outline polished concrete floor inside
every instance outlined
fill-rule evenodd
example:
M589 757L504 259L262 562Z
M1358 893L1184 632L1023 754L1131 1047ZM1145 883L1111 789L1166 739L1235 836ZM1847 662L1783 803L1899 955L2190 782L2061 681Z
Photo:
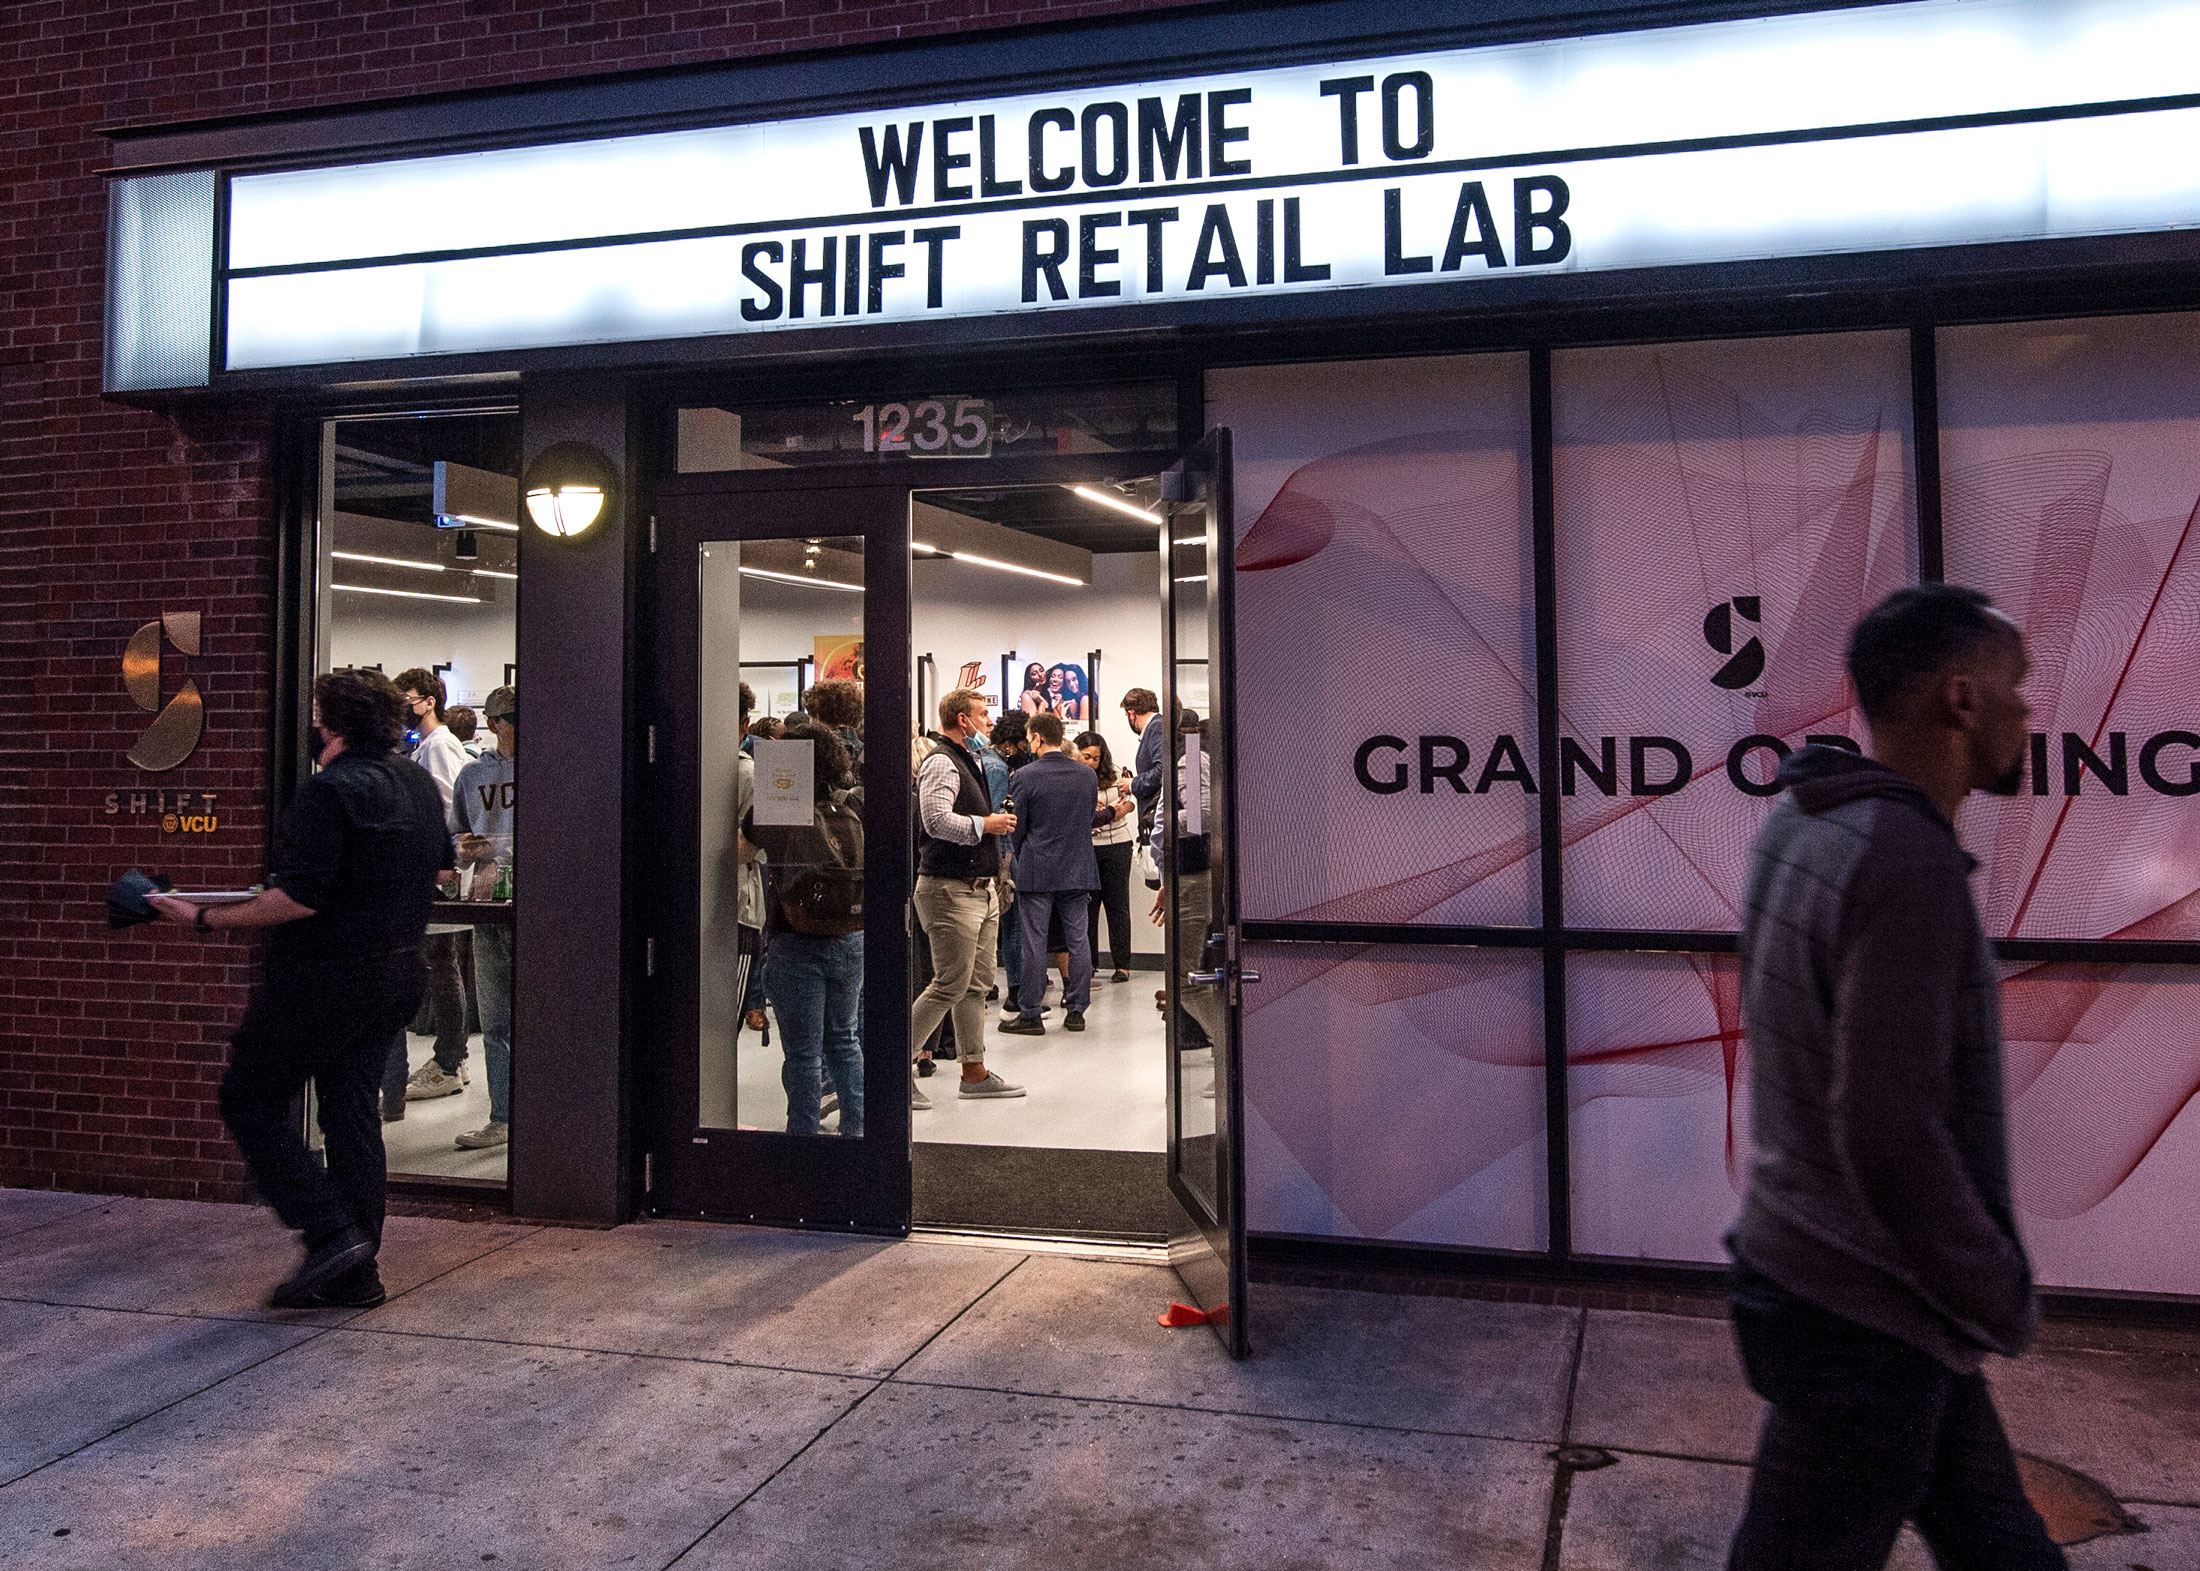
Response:
M1004 1036L998 1029L1005 1016L998 1002L987 1010L987 1064L1027 1090L1026 1097L996 1101L963 1100L955 1092L956 1065L942 1063L935 1075L920 1081L933 1105L915 1116L917 1141L993 1147L1156 1153L1165 1150L1165 1061L1163 1018L1153 999L1162 974L1140 969L1126 983L1110 983L1106 970L1096 975L1084 1033L1064 1030L1059 978L1050 988L1045 1037ZM459 1094L407 1103L405 1118L383 1129L392 1175L504 1181L509 1161L506 1148L472 1151L455 1147L456 1136L483 1127L489 1115L480 1037L470 1037L466 1087ZM745 1128L785 1128L787 1100L781 1078L781 1036L774 1014L769 1045L751 1030L740 1034L736 1079L740 1125ZM1186 1063L1197 1091L1211 1086L1211 1059L1196 1053ZM428 1063L433 1038L408 1036L409 1068ZM1194 1125L1210 1116L1202 1105L1190 1113ZM827 1114L824 1131L837 1131L837 1115Z
M1165 1067L1162 1015L1153 1002L1161 973L1134 970L1126 983L1111 983L1103 971L1095 979L1084 1033L1064 1030L1059 977L1050 990L1044 1037L1007 1036L997 1029L1005 1017L1000 1003L989 1006L985 1056L988 1066L1027 1090L1026 1097L994 1101L963 1100L954 1091L955 1067L942 1063L935 1075L920 1082L933 1106L914 1115L916 1140L994 1146L1157 1152L1165 1148ZM739 1048L737 1092L742 1127L784 1128L787 1103L781 1080L781 1038L774 1018L772 1045L766 1048L755 1032L743 1031Z
M508 1147L466 1151L455 1147L456 1136L483 1128L488 1122L488 1097L483 1069L482 1040L478 1033L470 1038L465 1070L468 1083L460 1093L423 1101L408 1101L404 1119L383 1125L388 1171L394 1175L506 1181L508 1166ZM417 1070L431 1058L433 1037L408 1034L409 1070Z
M254 1207L0 1190L0 1565L27 1571L541 1568L854 1568L1292 1571L1453 1566L1485 1571L1714 1571L1741 1503L1757 1416L1720 1319L1260 1284L1245 1307L1256 1356L1232 1364L1206 1328L1161 1329L1155 1316L1180 1289L1138 1251L1060 1252L656 1222L596 1232L394 1216L383 1249L390 1302L370 1312L265 1312L260 1297L296 1260L290 1236ZM2200 1566L2200 1334L2063 1324L1989 1374L2018 1447L2097 1478L2145 1530L2095 1537L2069 1551L2079 1571ZM1893 1565L1923 1571L1924 1552L1906 1540Z

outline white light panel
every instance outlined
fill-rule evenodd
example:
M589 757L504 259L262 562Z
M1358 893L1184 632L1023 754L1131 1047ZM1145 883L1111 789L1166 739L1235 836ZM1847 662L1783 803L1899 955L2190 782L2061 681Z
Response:
M2200 0L1919 0L1802 14L797 120L237 177L231 188L226 292L226 367L241 370L1148 304L1579 272L2166 230L2200 226L2200 110L2134 106L2200 93ZM1032 195L1027 132L1039 110L1092 111L1194 94L1212 122L1222 93L1250 95L1227 112L1256 188L1196 189L1158 179L1087 189L1077 161L1083 133L1041 128L1049 158L1073 171L1057 207L984 208L937 187L980 179L980 133L954 132L971 164L943 171L934 156L943 118L993 122L997 175ZM1385 151L1381 88L1359 95L1357 156L1345 159L1338 98L1322 81L1425 73L1434 110L1425 158ZM784 289L796 242L812 264L863 236L855 302L773 314L757 272ZM1565 255L1522 265L1513 182L1548 177L1567 186ZM877 203L859 132L921 127L930 140L910 165L909 200ZM1471 254L1445 269L1444 247L1467 180L1480 181L1508 266ZM1064 299L1026 273L1026 225L1065 224ZM1203 229L1218 210L1232 229L1243 276L1193 277ZM1179 212L1159 233L1159 286L1147 277L1147 234L1126 216L1165 203ZM1917 123L2106 106L2116 111L1982 126ZM941 243L938 278L914 229L947 222L961 231ZM1290 279L1286 211L1296 212L1300 260L1327 276ZM1085 216L1122 219L1099 229L1091 260L1079 255ZM870 237L901 233L878 277ZM1803 140L1720 147L1702 141L1792 135ZM1385 252L1432 265L1393 272Z

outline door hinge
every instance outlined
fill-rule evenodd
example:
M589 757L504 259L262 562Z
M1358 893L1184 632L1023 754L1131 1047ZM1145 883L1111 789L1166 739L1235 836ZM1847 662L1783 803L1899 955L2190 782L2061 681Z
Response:
M657 532L657 515L651 514L648 520L648 549L651 554L656 554L658 549Z
M655 968L656 948L654 936L645 939L645 976L653 977Z
M647 727L647 741L646 746L647 754L646 761L653 765L656 761L656 727L652 724Z

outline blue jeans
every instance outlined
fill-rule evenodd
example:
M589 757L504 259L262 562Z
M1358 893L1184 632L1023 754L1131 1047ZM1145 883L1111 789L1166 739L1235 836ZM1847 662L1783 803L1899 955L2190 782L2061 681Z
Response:
M783 1056L782 1083L788 1099L787 1133L818 1134L823 1077L828 1073L840 1100L840 1134L846 1138L863 1134L864 1106L861 1012L864 974L864 935L816 936L784 931L773 935L765 957L765 983L780 1025Z
M511 1027L512 1017L511 1003L513 936L511 927L481 924L473 932L474 977L482 1032L491 1123L510 1124Z
M1750 1386L1769 1403L1760 1434L1745 1513L1730 1550L1729 1571L1876 1571L1886 1563L1905 1519L1913 1521L1943 1571L2062 1571L2067 1562L2027 1499L1983 1373L1959 1375L1915 1347L1821 1309L1738 1264L1732 1294L1733 1323Z
M1068 977L1063 1001L1066 1012L1081 1012L1088 1006L1093 968L1088 925L1092 891L1019 891L1017 902L1022 960L1019 982L1019 1007L1022 1018L1038 1019L1042 1007L1048 963L1048 932L1054 915L1058 910L1068 956Z

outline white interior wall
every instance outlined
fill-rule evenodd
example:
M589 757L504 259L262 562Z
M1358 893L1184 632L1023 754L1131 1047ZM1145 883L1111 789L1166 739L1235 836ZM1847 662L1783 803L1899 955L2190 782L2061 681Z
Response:
M1102 651L1096 724L1119 765L1134 763L1137 740L1120 710L1121 697L1132 687L1161 688L1161 640L1157 553L1109 553L1094 556L1092 584L1075 588L954 561L920 560L914 563L913 654L933 656L939 691L945 691L964 661L980 661L986 676L985 689L999 698L1001 656L1013 650L1018 656L1011 689L1021 687L1020 666L1031 661L1084 663L1090 650Z
M357 594L336 594L331 623L330 667L378 666L389 676L415 666L431 668L449 661L453 668L443 674L450 703L479 706L491 690L503 682L505 665L515 660L517 583L512 581L476 580L494 584L494 598L472 605Z
M946 559L914 561L913 656L932 655L938 690L943 692L965 661L976 661L985 673L985 690L999 698L1002 655L1015 651L1018 667L1030 661L1084 663L1091 650L1102 651L1096 724L1120 765L1134 763L1137 740L1120 710L1121 697L1134 686L1159 692L1161 676L1157 553L1095 555L1090 586L1061 585ZM815 635L851 630L861 601L856 596L751 578L742 589L742 661L788 661L812 654ZM1020 669L1011 679L1020 688Z
M965 661L979 661L986 675L985 690L998 696L1002 655L1014 650L1018 658L1011 672L1012 688L1021 689L1021 666L1030 660L1084 662L1090 650L1102 651L1094 728L1104 735L1119 767L1134 764L1137 742L1120 708L1122 695L1132 687L1161 690L1161 625L1158 553L1109 553L1094 556L1092 584L1075 588L954 561L920 560L914 563L913 654L933 656L937 690L944 693ZM1161 953L1160 930L1144 918L1151 897L1134 875L1131 891L1133 950L1141 954Z

